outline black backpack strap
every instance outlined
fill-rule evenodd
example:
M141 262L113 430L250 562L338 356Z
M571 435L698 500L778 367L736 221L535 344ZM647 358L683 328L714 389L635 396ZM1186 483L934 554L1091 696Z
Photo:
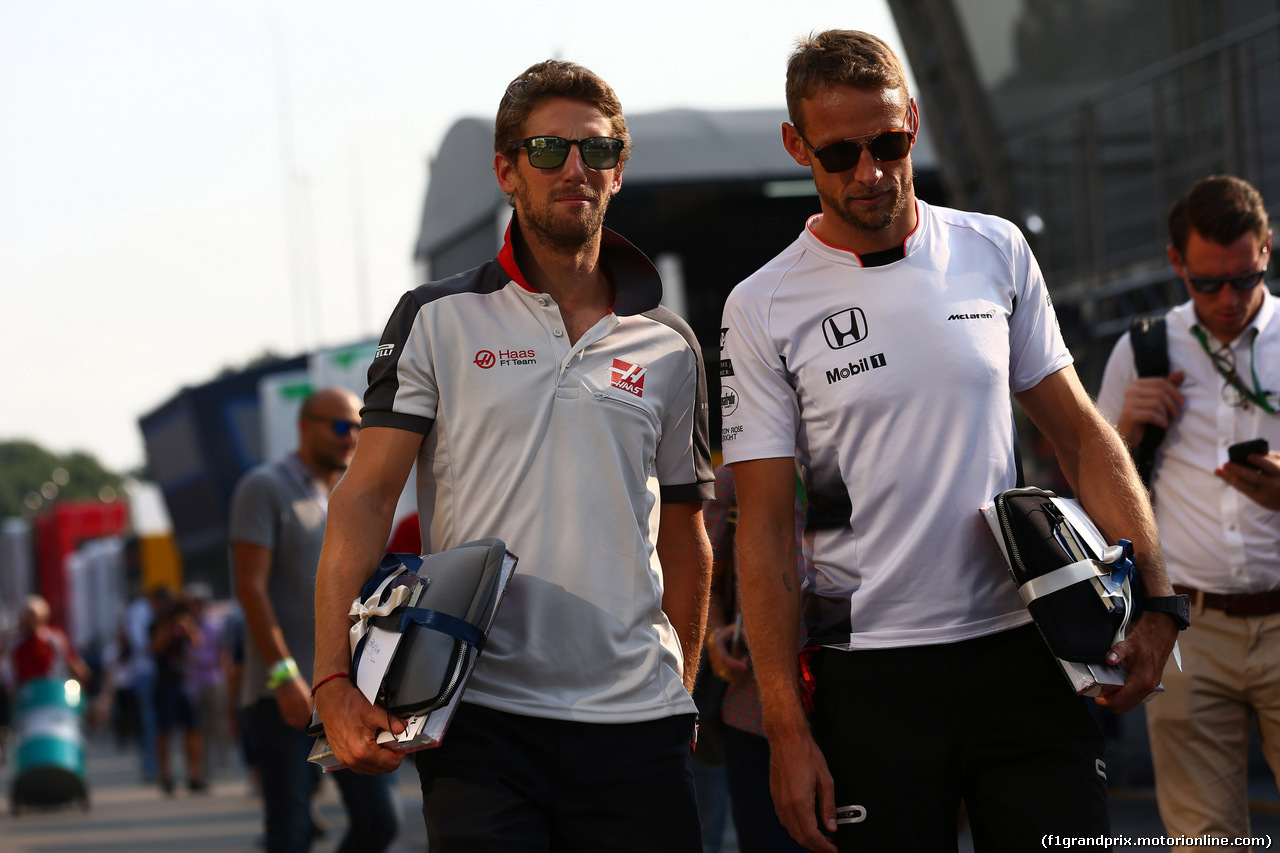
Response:
M1168 357L1166 320L1164 316L1152 317L1135 317L1130 324L1130 339L1137 371L1139 377L1163 377L1169 375L1170 367ZM1165 436L1166 430L1151 424L1146 424L1140 442L1132 451L1135 464L1144 484L1149 488L1157 449Z

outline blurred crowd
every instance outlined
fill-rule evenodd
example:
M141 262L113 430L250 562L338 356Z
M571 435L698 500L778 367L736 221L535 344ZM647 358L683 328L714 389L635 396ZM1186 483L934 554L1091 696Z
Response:
M23 685L36 679L77 679L85 690L85 723L91 730L109 731L118 749L137 751L141 777L171 796L182 781L191 793L207 792L211 778L229 767L231 744L238 739L235 696L243 633L242 620L232 604L213 601L210 587L194 582L179 592L163 586L137 596L121 609L112 639L90 656L81 657L63 630L52 623L50 606L39 594L26 597L17 624L0 642L0 749L22 714L20 696Z

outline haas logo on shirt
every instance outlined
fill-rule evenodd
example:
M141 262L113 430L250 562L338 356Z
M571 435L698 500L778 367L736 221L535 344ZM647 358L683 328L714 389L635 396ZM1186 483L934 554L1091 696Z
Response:
M643 396L644 379L647 369L615 358L611 370L611 385L633 394L638 397Z

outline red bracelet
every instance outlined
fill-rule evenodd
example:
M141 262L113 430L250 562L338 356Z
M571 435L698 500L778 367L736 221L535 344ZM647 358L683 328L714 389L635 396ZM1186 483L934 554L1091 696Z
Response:
M330 675L320 681L313 686L310 692L310 696L314 697L317 690L326 683L334 679L348 676L348 672L339 672Z

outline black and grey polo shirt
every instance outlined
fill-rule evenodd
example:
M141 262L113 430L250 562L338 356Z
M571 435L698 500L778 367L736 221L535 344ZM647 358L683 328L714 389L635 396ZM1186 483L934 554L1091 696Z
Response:
M499 257L475 269L406 293L387 325L369 375L362 425L412 430L424 435L417 462L417 493L424 550L433 553L479 537L499 536L520 561L466 695L469 702L518 714L593 722L633 722L696 710L683 684L680 642L661 608L663 577L655 549L660 504L710 499L714 481L709 459L705 379L699 346L686 322L659 305L662 282L644 254L606 228L600 258L617 291L614 310L571 345L557 303L528 285L516 264L513 243L521 238L514 217Z

